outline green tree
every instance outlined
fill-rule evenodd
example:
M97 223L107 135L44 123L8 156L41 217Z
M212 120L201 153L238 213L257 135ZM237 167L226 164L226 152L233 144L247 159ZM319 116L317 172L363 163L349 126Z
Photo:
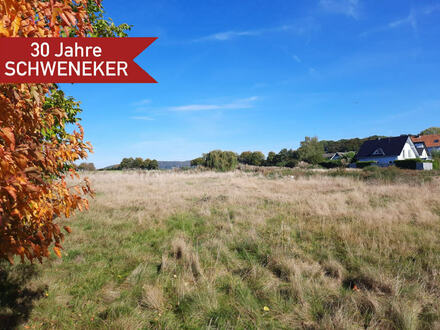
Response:
M305 140L301 142L301 146L298 150L300 160L307 162L311 164L317 164L323 161L324 148L322 144L319 142L317 137L305 137Z
M419 134L422 135L440 135L440 127L431 127L429 128L424 130Z
M205 165L209 168L214 169L220 171L228 171L233 170L237 167L238 163L238 159L237 154L231 151L214 150L205 155L204 154L205 161Z
M251 165L260 166L264 164L265 158L265 156L261 151L251 152L250 163Z
M148 158L144 160L142 165L142 169L148 169L146 170L150 169L151 164L151 160Z
M275 155L274 160L274 164L275 166L284 167L294 167L297 165L299 158L298 152L294 150L283 148L279 153Z
M252 153L251 151L243 151L238 157L238 159L239 163L246 164L250 164L251 157Z
M131 158L123 158L120 164L120 169L128 169L133 168L134 159L130 157Z
M132 168L140 169L143 168L144 162L144 160L140 157L138 157L134 159L133 163Z
M272 152L269 152L266 160L265 163L266 166L276 166L276 153L271 151Z
M253 165L258 166L263 165L264 161L265 161L265 157L263 153L259 151L254 152L248 151L244 151L246 152L242 152L238 158L238 161L243 164Z
M152 161L151 159L148 169L151 170L158 170L159 168L159 164L157 160L153 159Z
M191 161L191 166L205 166L205 161L204 157L200 157L196 158L192 160Z

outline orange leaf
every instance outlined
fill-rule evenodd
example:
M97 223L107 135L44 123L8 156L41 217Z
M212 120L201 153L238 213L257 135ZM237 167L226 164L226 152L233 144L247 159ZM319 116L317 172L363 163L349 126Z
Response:
M60 258L62 257L60 250L58 247L54 247L53 249L56 255Z
M4 187L4 188L15 201L17 199L16 190L15 188L10 186L8 186Z
M5 127L6 128L2 128L2 133L0 136L2 136L10 146L11 150L14 150L15 148L15 137L13 132L11 128Z

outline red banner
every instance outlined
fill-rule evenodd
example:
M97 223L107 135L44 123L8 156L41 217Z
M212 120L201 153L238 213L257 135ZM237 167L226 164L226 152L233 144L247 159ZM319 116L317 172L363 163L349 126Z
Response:
M155 79L134 62L135 58L158 38L0 38L0 83L156 83Z

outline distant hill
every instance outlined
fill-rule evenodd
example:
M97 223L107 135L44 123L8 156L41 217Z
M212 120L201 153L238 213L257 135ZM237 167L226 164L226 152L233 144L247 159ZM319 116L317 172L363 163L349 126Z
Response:
M175 168L190 167L191 165L191 161L158 161L159 165L159 169L165 170L169 170ZM117 165L111 165L103 168L100 170L117 170L119 166L119 164L115 164Z

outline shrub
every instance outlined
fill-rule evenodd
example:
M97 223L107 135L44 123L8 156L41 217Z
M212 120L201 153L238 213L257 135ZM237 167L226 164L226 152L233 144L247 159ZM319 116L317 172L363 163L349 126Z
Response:
M297 166L299 161L295 159L290 159L286 161L284 166L289 168L293 168Z
M409 159L405 160L397 160L393 163L399 168L404 169L413 169L413 170L417 169L417 163L421 163L424 162L420 159Z
M204 164L206 167L220 171L227 171L234 170L238 164L238 160L237 156L234 152L228 151L214 150L205 155L204 156Z
M436 170L440 170L440 159L436 158L438 159L434 159L433 162L433 169Z
M369 166L373 166L376 165L377 167L377 161L357 161L356 163L356 167L361 169Z
M191 166L204 166L205 164L205 159L202 157L198 157L198 158L191 160Z
M330 169L335 168L339 168L344 167L344 166L341 160L329 160L327 161L326 161L319 163L319 165L325 168Z

